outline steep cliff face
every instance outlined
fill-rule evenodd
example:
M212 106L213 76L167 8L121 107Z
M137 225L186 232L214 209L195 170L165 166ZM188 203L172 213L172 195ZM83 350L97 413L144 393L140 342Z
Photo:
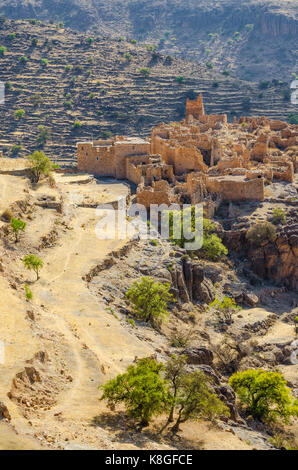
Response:
M263 243L261 247L250 244L246 238L247 229L243 228L225 231L221 235L226 245L232 251L241 252L248 261L249 268L260 278L270 280L280 285L284 285L291 289L298 290L298 234L297 236L298 222L297 207L295 206L288 211L288 216L287 225L278 225L275 241L268 242Z
M199 2L194 0L99 0L1 0L0 5L0 12L13 19L28 18L35 18L45 21L64 22L66 26L82 30L96 29L102 34L133 37L140 41L155 43L162 52L170 54L179 54L194 60L211 64L215 68L222 71L228 68L233 73L242 78L260 80L265 78L290 80L291 74L296 72L297 58L295 54L298 32L298 6L296 1L276 0L244 0L240 2L235 0L203 0Z

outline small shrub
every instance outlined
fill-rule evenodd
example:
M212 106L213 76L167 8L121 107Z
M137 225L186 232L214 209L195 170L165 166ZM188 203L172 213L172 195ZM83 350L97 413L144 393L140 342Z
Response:
M291 437L290 438L284 433L277 433L267 440L276 448L279 449L294 450L298 450L298 444L296 440Z
M180 331L174 332L171 336L170 340L170 344L172 347L179 348L186 348L189 344L192 339L193 339L195 333L192 328L188 331Z
M29 270L33 270L36 274L37 278L38 281L39 277L39 272L42 268L44 265L43 261L37 256L33 254L29 254L24 257L22 261L23 261L24 266Z
M40 60L40 62L43 67L46 67L48 64L48 60L44 58Z
M286 211L280 208L276 208L273 210L273 214L271 218L271 222L276 225L280 224L284 225L285 224L287 219L286 215Z
M76 120L73 125L73 129L79 129L81 128L83 124L78 120Z
M19 153L23 150L23 146L21 145L16 144L12 146L10 150L11 154L11 155L15 156L19 155Z
M184 76L179 76L175 78L175 81L180 84L182 84L186 82L186 80Z
M241 310L241 306L237 305L234 299L226 296L221 301L217 298L211 303L209 304L208 309L213 309L217 312L221 319L222 320L227 323L232 323L232 318L234 314Z
M70 109L73 107L73 101L72 99L70 100L66 100L64 103L64 107Z
M282 96L284 101L290 101L291 97L291 93L290 89L284 89L282 92Z
M23 109L18 109L20 110L16 110L14 114L15 119L19 120L24 118L26 114L25 110Z
M43 101L42 95L40 93L37 93L33 94L30 98L30 102L34 105L32 106L38 107Z
M28 158L31 164L31 169L34 183L38 183L42 175L47 176L49 176L53 170L58 168L58 165L52 163L50 159L41 151L34 151L33 154L29 155Z
M276 228L272 223L268 222L261 222L252 226L248 231L246 235L246 237L250 243L251 243L257 246L260 246L267 243L275 240L276 236Z
M0 57L4 57L5 53L6 53L7 49L5 46L0 46Z
M132 55L131 54L127 52L127 53L124 54L124 59L125 57L126 61L130 62L132 59Z
M26 225L26 223L19 219L13 218L11 220L11 227L13 231L15 234L15 242L17 243L19 240L19 232L21 231L25 231Z
M154 45L149 44L151 45L146 45L146 50L150 52L154 52L156 50L156 46Z
M27 63L29 59L27 59L29 58L25 56L21 56L19 59L19 63L23 64L23 65Z
M150 244L153 246L158 246L158 241L155 239L154 239L150 241Z
M262 89L267 89L269 87L270 83L269 81L261 81L259 84L259 88Z
M33 298L33 294L31 290L27 284L24 285L26 299L28 300L32 300Z
M228 254L228 250L224 245L221 239L214 233L204 237L203 245L201 251L208 259L213 260L215 261Z
M44 146L47 141L50 137L51 134L49 129L42 125L41 125L39 126L38 127L38 133L36 141L40 146Z
M135 322L134 319L130 318L128 318L127 321L128 325L129 323L134 329L136 325L135 326Z
M141 68L139 72L140 72L140 73L143 77L147 78L149 77L151 73L150 69L145 67L146 68Z

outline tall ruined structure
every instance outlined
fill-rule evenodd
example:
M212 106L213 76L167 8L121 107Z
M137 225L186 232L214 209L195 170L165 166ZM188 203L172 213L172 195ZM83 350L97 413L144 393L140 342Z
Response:
M242 117L232 124L228 123L226 115L205 115L203 97L199 95L197 100L186 100L186 118L180 122L163 123L152 129L151 137L146 140L136 137L116 137L110 140L78 143L78 170L93 173L99 176L110 176L120 179L127 179L137 185L137 201L147 207L151 204L192 203L204 202L211 213L224 200L230 201L263 200L265 196L265 179L267 184L275 179L289 182L293 182L297 166L298 126L279 121L274 121L263 117L257 118Z
M201 117L205 115L205 113L202 94L200 94L197 98L196 100L191 100L187 98L186 103L186 122L189 123L189 122L193 121L193 119L199 120Z

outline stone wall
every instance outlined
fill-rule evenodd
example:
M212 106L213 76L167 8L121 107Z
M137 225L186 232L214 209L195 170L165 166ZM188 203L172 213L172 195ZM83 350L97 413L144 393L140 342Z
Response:
M126 157L132 155L145 155L150 153L150 143L142 139L135 138L114 137L116 138L105 141L99 141L78 143L77 147L78 171L90 172L98 176L109 176L121 179L126 179Z
M209 177L206 181L206 186L208 191L212 193L221 194L223 200L237 201L246 200L264 200L264 178L257 178L249 180L244 176L231 176L227 176Z

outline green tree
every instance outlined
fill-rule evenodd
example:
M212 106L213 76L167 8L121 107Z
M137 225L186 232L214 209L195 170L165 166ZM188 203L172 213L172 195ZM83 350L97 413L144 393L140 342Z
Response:
M22 64L26 64L28 61L29 60L28 57L24 56L22 56L19 58L19 62Z
M168 419L168 423L173 422L174 420L174 413L177 399L180 388L184 377L187 372L186 365L187 360L185 355L175 356L177 355L172 355L170 360L167 362L165 370L165 378L169 381L171 389L170 411Z
M4 46L0 46L0 57L4 57L5 53L7 50L8 49Z
M180 84L185 83L186 81L185 77L183 76L177 76L175 79L176 82Z
M241 405L246 407L246 410L256 418L262 420L274 422L279 419L288 424L290 416L298 416L298 401L292 395L282 374L275 372L265 371L261 369L257 370L253 369L249 369L245 371L236 373L230 377L229 382L240 400Z
M276 227L271 223L267 221L266 222L262 222L255 224L250 228L246 234L246 238L253 244L257 246L260 246L265 244L271 241L274 241L276 237Z
M132 55L131 54L127 52L127 53L124 54L124 57L129 63L132 59Z
M211 303L209 304L208 309L214 309L221 317L225 322L230 323L232 322L232 316L236 313L241 310L241 306L237 305L234 299L226 296L225 295L221 301L217 298Z
M15 242L17 243L19 240L19 232L21 231L25 231L26 225L26 223L19 219L13 218L11 220L11 225L12 229L15 234Z
M142 76L146 78L150 78L149 77L151 73L150 69L145 67L143 68L141 68L140 71L139 71Z
M39 277L39 272L42 268L44 265L43 261L37 256L33 254L29 254L24 257L22 261L23 261L24 266L29 270L33 270L36 274L37 278L38 281Z
M152 324L156 321L162 321L168 316L167 303L173 300L173 295L169 292L170 288L170 284L166 283L155 282L151 277L143 277L140 282L135 281L126 293L127 298L130 300L134 307L136 315L141 319Z
M50 137L51 135L50 130L46 127L42 125L41 125L39 126L38 127L38 135L36 140L37 142L40 146L44 146L47 141Z
M132 365L129 366L126 373L119 375L104 385L100 387L103 391L102 400L107 400L109 408L114 409L117 404L124 403L129 416L135 419L139 419L142 425L148 425L151 418L155 415L161 414L167 405L169 397L167 386L167 382L162 378L160 374L164 367L162 364L150 358L144 358L139 360L136 366Z
M51 161L43 152L39 151L34 151L33 154L29 155L28 158L31 163L31 169L33 177L33 182L38 183L42 175L46 176L50 175L52 170L58 168L58 165L55 164L51 162Z
M170 240L174 243L183 248L185 247L185 244L191 241L189 238L192 231L195 234L197 224L195 206L179 211L170 211L169 214L164 214L164 217L169 217L169 230ZM203 220L203 242L202 247L198 250L194 250L199 254L204 256L207 258L215 261L221 257L228 254L228 250L223 244L221 239L214 233L216 229L214 224L208 219L204 217ZM180 234L179 238L173 238L178 234Z
M25 117L26 113L24 109L18 109L20 110L16 110L14 114L14 115L17 120L19 120Z
M73 129L78 129L82 127L82 123L78 120L76 120L73 125Z
M44 58L42 58L40 62L43 67L46 67L48 64L48 60Z
M201 371L195 371L195 372L184 374L179 380L177 395L175 401L175 407L178 415L175 423L172 429L173 433L179 432L179 425L189 420L209 419L210 420L219 415L229 415L229 411L227 407L217 396L213 391L210 379Z
M286 223L287 219L286 215L286 211L278 207L273 210L273 214L271 220L272 223L276 225L278 224L282 224L283 225Z

